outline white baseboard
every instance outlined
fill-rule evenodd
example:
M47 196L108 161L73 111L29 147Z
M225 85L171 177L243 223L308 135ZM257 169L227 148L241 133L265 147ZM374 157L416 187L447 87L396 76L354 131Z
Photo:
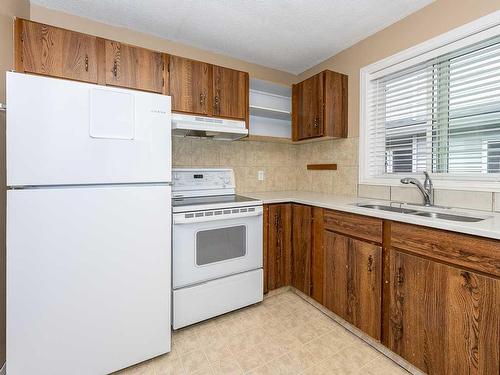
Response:
M6 375L6 363L4 363L0 370L0 375Z
M401 357L387 348L377 341L335 314L309 296L294 287L290 287L291 291L293 292L342 326L347 330L377 350L413 375L425 375L423 372Z

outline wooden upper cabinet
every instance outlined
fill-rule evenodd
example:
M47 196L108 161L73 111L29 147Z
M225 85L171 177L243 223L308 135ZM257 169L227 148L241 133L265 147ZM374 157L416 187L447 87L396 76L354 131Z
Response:
M248 73L218 66L213 66L213 115L216 116L246 120L248 110L249 82Z
M323 118L323 113L322 109L323 105L323 80L321 75L315 75L293 87L293 99L296 105L294 108L295 113L297 117L297 124L301 124L294 129L294 140L299 140L320 137L324 135Z
M15 67L17 71L32 73L88 82L97 83L97 38L87 35L17 18L15 24Z
M354 325L377 340L381 339L381 306L382 284L382 248L376 245L325 230L324 234L325 260L325 267L323 300L325 306L348 322Z
M172 100L172 110L176 111L207 115L211 114L211 90L209 78L209 70L211 67L209 64L180 57L176 56L170 56L169 66L170 84L170 93Z
M342 138L347 136L347 88L348 80L346 75L326 70L297 84L293 85L292 90L292 140L297 141L321 137Z
M105 84L159 93L164 93L164 56L162 53L113 41L105 40Z
M143 48L21 19L15 19L15 67L17 71L127 88L172 95L172 111L242 120L246 121L248 128L249 104L249 77L248 73L175 56L168 55Z
M311 241L312 221L312 210L310 206L296 204L292 204L292 270L291 285L309 296L311 292L311 249L312 245Z
M390 315L389 348L428 374L460 375L465 374L498 375L500 371L500 280L469 271L398 251L394 249L391 258Z

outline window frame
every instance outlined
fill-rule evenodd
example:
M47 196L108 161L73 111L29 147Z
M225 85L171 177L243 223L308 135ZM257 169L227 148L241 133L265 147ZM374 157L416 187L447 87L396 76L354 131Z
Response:
M424 62L500 35L500 11L495 12L403 51L367 66L363 67L360 71L360 122L359 155L359 184L395 186L400 184L401 175L394 175L370 176L368 168L368 143L366 137L369 127L367 114L369 110L367 103L367 96L373 80L398 72ZM436 173L431 173L436 188L479 191L500 191L500 177L496 176L460 175L451 175Z

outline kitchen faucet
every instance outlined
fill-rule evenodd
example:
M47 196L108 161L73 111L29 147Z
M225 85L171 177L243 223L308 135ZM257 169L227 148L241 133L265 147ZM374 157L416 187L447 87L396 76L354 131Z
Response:
M433 186L432 181L428 173L424 170L425 180L423 185L418 179L407 177L401 179L400 182L404 184L413 184L419 189L423 196L424 200L424 206L434 206L433 197Z

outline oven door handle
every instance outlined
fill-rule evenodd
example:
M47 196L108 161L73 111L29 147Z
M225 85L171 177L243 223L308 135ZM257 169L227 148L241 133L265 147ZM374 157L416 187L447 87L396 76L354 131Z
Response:
M241 218L253 217L262 216L262 211L259 211L243 213L220 215L203 216L199 217L186 218L185 215L173 216L173 225L187 224L191 224L204 222L217 221L221 221L234 219Z

